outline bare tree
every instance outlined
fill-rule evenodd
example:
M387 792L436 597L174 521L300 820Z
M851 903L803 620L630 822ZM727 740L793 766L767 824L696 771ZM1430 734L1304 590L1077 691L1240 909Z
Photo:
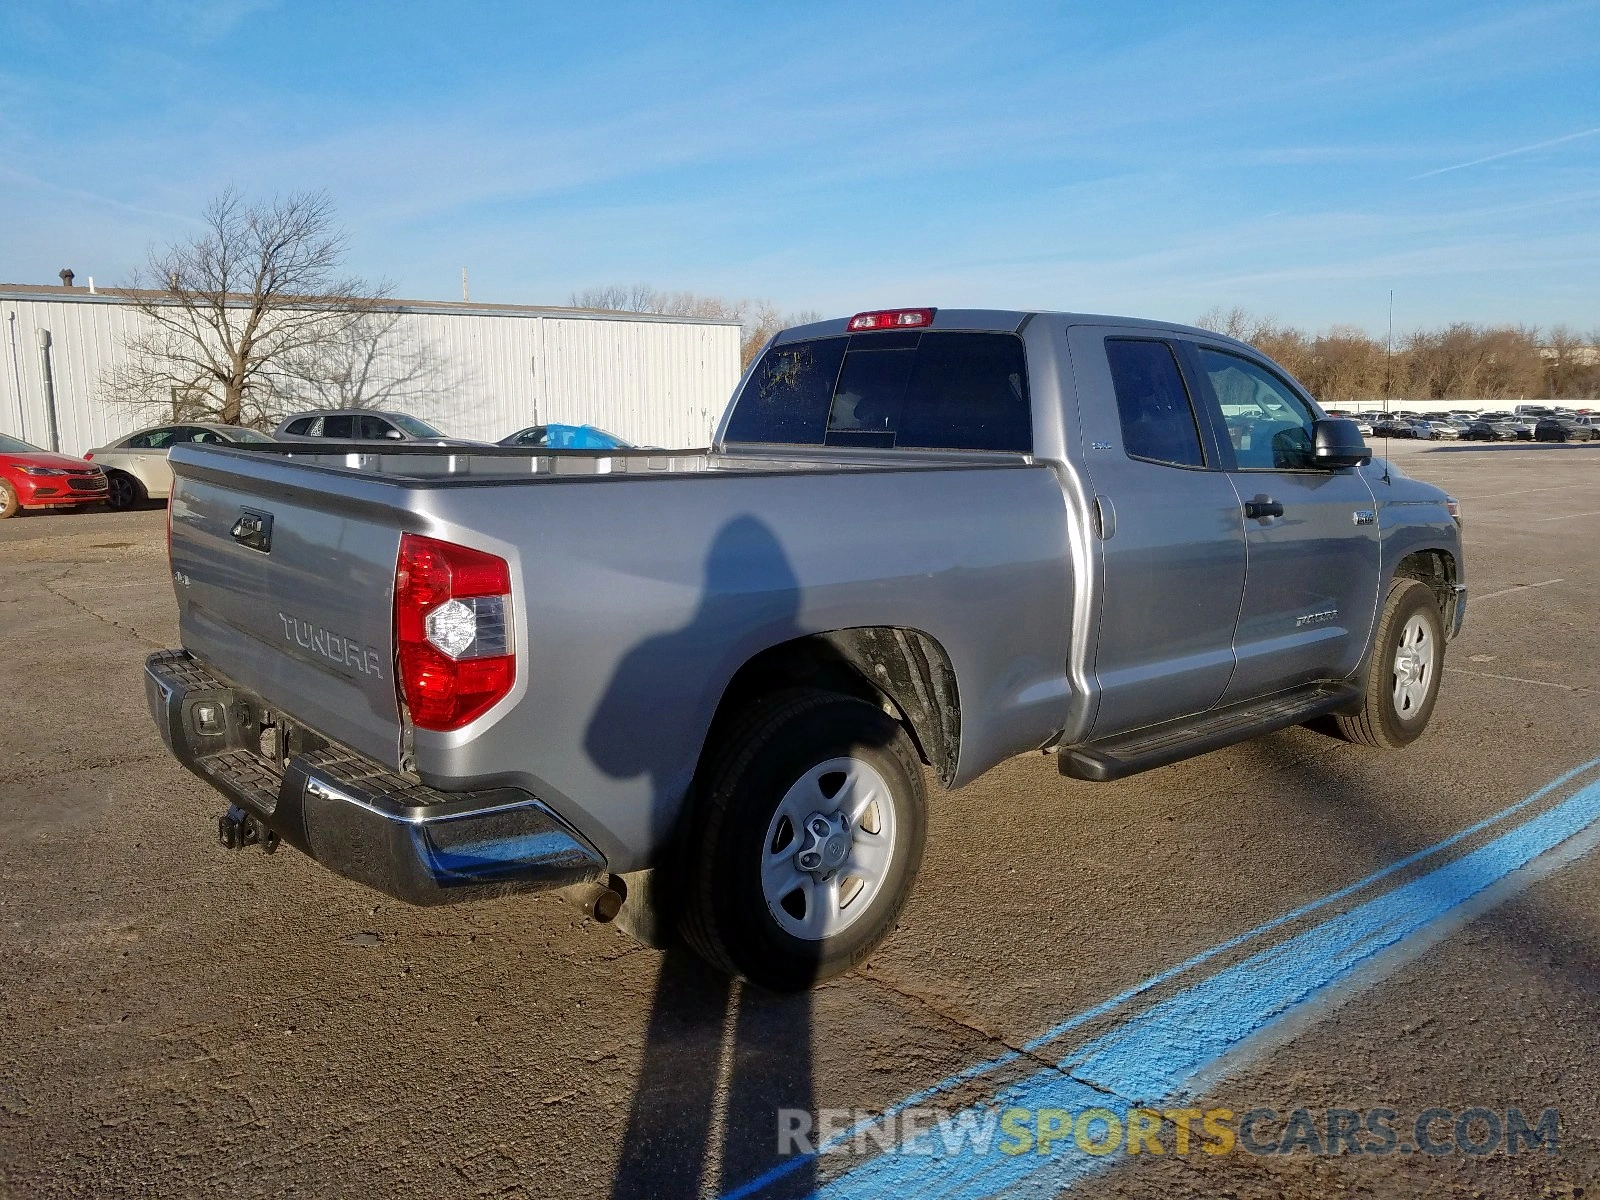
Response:
M428 406L435 397L462 394L468 382L463 373L428 341L405 335L405 314L394 309L377 309L363 314L322 341L307 344L268 366L263 372L282 411L303 408L396 408L405 410Z
M111 399L139 408L170 402L174 419L209 419L232 424L269 425L278 413L285 394L272 377L293 362L348 337L371 314L380 291L340 272L346 242L325 192L299 192L264 203L251 203L231 187L206 206L200 231L193 239L152 250L124 296L144 319L127 344L128 358L107 383Z
M1594 351L1577 332L1564 325L1558 325L1551 329L1542 350L1549 395L1553 397L1582 396L1584 366L1592 364Z

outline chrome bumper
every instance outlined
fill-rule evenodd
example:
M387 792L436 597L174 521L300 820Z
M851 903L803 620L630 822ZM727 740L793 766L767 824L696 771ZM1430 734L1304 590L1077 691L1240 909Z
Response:
M178 761L281 838L339 874L416 905L447 903L507 892L562 887L594 879L606 870L603 858L530 793L508 788L456 793L432 789L340 747L330 746L292 754L283 766L259 753L267 708L259 698L216 677L186 651L152 653L145 664L146 697L158 730Z

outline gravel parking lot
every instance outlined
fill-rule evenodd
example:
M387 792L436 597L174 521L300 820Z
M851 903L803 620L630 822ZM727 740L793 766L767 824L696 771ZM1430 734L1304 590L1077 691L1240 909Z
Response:
M1600 445L1395 443L1393 462L1462 498L1472 598L1430 733L1407 752L1369 751L1299 728L1107 786L1062 780L1050 756L1017 758L957 794L935 794L924 873L899 931L863 971L796 998L731 987L684 956L644 950L552 894L425 911L402 906L327 873L293 851L228 853L215 842L219 797L169 759L146 713L140 668L147 652L177 644L160 511L20 517L0 525L0 1175L7 1195L694 1196L729 1193L777 1165L778 1109L876 1111L1000 1055L1007 1065L949 1088L936 1103L972 1104L1062 1056L1029 1044L1065 1019L1484 820L1600 754ZM1560 1112L1556 1153L1192 1153L1132 1154L1097 1163L1073 1189L1086 1196L1583 1195L1600 1181L1600 853L1520 873L1374 961L1357 979L1292 1011L1214 1069L1198 1109L1295 1111L1396 1109L1402 1134L1425 1109ZM1082 1024L1092 1036L1231 962L1230 951ZM802 1195L863 1161L844 1153L795 1164L760 1195ZM1593 770L1459 845L1468 851L1595 780Z

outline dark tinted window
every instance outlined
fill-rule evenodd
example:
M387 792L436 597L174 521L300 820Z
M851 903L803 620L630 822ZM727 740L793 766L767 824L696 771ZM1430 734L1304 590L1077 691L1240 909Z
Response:
M892 331L795 343L769 349L738 402L726 435L727 442L771 442L817 445L1031 451L1032 443L1024 348L1020 339L1012 334Z
M291 422L285 429L285 433L289 435L302 436L311 435L315 432L312 425L320 426L320 418L303 417Z
M368 415L363 415L359 420L359 438L363 440L375 440L387 438L391 433L396 432L393 425L383 419Z
M895 444L899 446L1028 452L1032 450L1031 417L1023 342L1013 334L953 333L923 334Z
M728 442L762 442L821 445L831 400L848 339L841 337L807 341L772 347L764 354L740 396L725 435Z
M1161 341L1110 339L1105 344L1115 392L1125 448L1128 455L1168 464L1197 467L1204 464L1200 436L1192 404L1171 345Z
M321 436L343 440L354 440L355 432L355 420L353 416L347 415L331 415L323 418Z
M921 334L889 333L853 337L831 401L827 429L827 444L892 448L896 444L896 435Z

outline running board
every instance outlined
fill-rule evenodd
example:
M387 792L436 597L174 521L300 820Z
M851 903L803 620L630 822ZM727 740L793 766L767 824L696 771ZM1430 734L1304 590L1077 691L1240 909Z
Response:
M1059 767L1062 775L1097 782L1107 782L1199 755L1276 730L1299 724L1359 701L1361 689L1346 683L1324 683L1241 704L1059 751Z

